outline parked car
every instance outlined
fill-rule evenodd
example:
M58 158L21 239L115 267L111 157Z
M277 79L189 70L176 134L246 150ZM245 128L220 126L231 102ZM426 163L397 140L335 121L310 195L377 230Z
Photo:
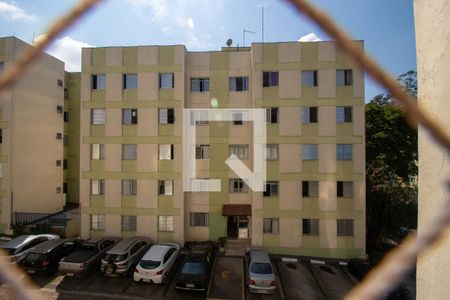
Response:
M270 260L269 256L267 252L263 250L250 250L248 257L248 283L249 291L255 293L273 293L276 289L276 281L273 267Z
M213 253L211 248L193 248L187 258L183 263L181 268L179 272L176 276L176 289L181 290L204 291L207 289L211 275L213 259Z
M138 264L135 269L133 279L137 282L141 281L146 282L152 282L158 284L165 284L167 277L177 258L180 249L179 245L171 243L160 244L154 245L147 251Z
M55 273L58 269L58 265L60 260L73 251L80 245L80 240L76 239L54 239L42 243L33 248L20 263L24 270L31 274L39 272L44 272L48 275Z
M35 235L22 235L9 241L1 246L7 253L6 255L10 257L12 263L19 263L28 253L32 248L46 241L55 239L59 239L59 236L54 234L39 234Z
M69 276L81 276L87 273L91 270L99 265L100 261L107 250L108 250L118 243L120 239L116 237L95 237L97 238L92 238L83 242L78 249L67 256L60 261L58 270L61 274L65 274Z
M105 255L101 261L101 268L102 273L106 276L112 276L128 274L133 271L136 265L148 249L150 245L150 239L143 237L130 237L132 238L123 239L113 247L108 250Z

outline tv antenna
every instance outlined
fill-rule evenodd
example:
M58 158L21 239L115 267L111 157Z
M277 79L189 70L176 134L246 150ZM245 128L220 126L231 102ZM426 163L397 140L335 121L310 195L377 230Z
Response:
M252 31L246 30L244 27L243 32L243 47L245 47L245 39L246 33L256 34L257 33Z

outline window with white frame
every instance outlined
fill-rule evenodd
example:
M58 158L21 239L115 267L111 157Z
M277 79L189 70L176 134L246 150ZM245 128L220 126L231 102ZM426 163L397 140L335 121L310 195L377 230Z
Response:
M248 159L248 157L249 145L238 144L234 144L229 146L229 155L231 155L233 154L237 156L237 158L242 159Z
M263 87L269 87L278 86L278 71L264 71L263 74Z
M174 73L160 73L159 76L159 88L162 89L173 89L174 87Z
M232 119L233 125L243 125L243 112L237 111L233 112L232 113Z
M163 232L170 232L174 231L174 216L158 216L158 231Z
M318 181L302 181L302 196L305 197L318 197L319 184Z
M278 123L278 108L276 107L269 107L271 108L266 108L266 123L273 124Z
M209 192L209 180L207 179L191 179L191 183L190 181L191 186L191 190L193 190L197 192Z
M319 235L319 219L302 219L302 231L303 235L310 235L315 236Z
M95 215L91 215L91 224L90 228L93 230L105 230L105 215L101 215L93 214Z
M229 179L229 192L232 193L248 193L248 187L245 183L241 178L231 178L233 179Z
M348 106L342 107L344 106L340 106L336 107L336 122L339 123L351 123L352 121L352 107L350 106L346 107Z
M190 226L194 227L195 226L204 227L208 227L209 225L209 213L203 212L190 212Z
M316 144L304 144L300 147L302 147L302 160L317 160L318 156L318 145Z
M104 179L92 179L91 182L91 195L104 195L105 186L105 182Z
M351 86L353 83L352 69L344 69L342 70L336 70L336 85L339 86Z
M160 144L159 147L159 160L170 160L174 159L174 145L168 144Z
M101 125L106 123L106 110L104 109L91 109L91 124L94 125Z
M229 90L232 91L240 92L241 91L248 91L248 77L230 77L229 80Z
M278 144L267 144L265 150L265 159L268 160L278 160Z
M337 222L337 235L340 236L353 236L354 234L354 221L351 219L338 219Z
M137 216L133 215L122 215L121 220L122 227L122 231L136 231L137 227Z
M169 180L159 180L158 183L159 188L158 191L159 195L173 195L173 181Z
M351 181L337 181L337 197L340 197L349 198L353 197L353 182Z
M279 234L279 219L277 218L264 218L263 221L263 233Z
M209 91L209 78L191 78L191 92L205 92Z
M125 160L136 160L137 158L137 145L135 144L123 144L122 147L122 159Z
M352 144L337 144L336 147L336 154L337 160L352 160Z
M123 74L123 89L137 89L138 81L138 79L137 74Z
M318 107L303 107L302 110L302 123L317 123L318 117Z
M174 124L175 117L173 108L163 108L159 109L159 124Z
M209 159L209 145L196 145L195 150L195 158L198 159Z
M306 87L314 87L318 85L318 78L317 74L318 74L317 70L304 70L306 71L302 71L302 85Z
M91 79L91 88L94 90L106 89L106 75L104 74L92 74Z
M138 113L137 109L122 109L122 123L125 125L137 124L138 122Z
M277 181L267 181L265 185L265 191L263 192L263 196L266 197L271 197L278 196L278 190L279 182Z
M104 160L105 158L105 145L103 144L91 144L91 160Z
M209 119L208 111L206 110L198 110L196 111L191 111L191 125L208 125L209 123L208 117Z
M137 193L137 180L125 179L123 180L122 181L122 195L136 195Z

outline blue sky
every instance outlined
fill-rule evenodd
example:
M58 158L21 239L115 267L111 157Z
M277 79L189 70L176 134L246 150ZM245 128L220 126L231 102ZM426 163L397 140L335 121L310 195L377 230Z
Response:
M87 16L77 25L62 35L49 52L67 62L66 70L79 70L80 50L82 46L140 45L151 44L186 44L189 51L216 50L223 46L228 38L232 38L235 44L243 45L243 28L257 33L246 35L246 44L261 41L261 5L265 8L265 41L295 41L307 34L313 32L322 39L327 40L327 36L319 29L297 13L286 1L264 0L108 0ZM393 75L397 76L407 71L416 69L415 44L413 16L413 1L407 0L314 0L313 2L327 12L355 39L365 40L365 50ZM36 1L0 0L0 36L9 36L14 35L28 42L41 35L57 16L68 10L77 1L73 0L42 0ZM366 77L366 101L384 91Z

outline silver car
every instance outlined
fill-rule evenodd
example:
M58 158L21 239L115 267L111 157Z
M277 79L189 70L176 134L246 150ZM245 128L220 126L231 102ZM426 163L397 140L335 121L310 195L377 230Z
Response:
M273 267L270 260L269 255L263 250L252 250L249 252L248 263L248 284L250 292L259 293L273 293L276 289L276 281Z
M28 253L32 249L39 244L49 240L55 239L59 239L59 236L54 234L39 234L35 235L22 235L11 240L1 246L2 249L7 252L6 255L10 257L12 263L19 263Z

